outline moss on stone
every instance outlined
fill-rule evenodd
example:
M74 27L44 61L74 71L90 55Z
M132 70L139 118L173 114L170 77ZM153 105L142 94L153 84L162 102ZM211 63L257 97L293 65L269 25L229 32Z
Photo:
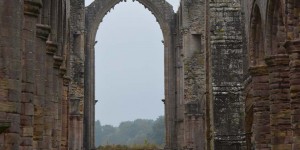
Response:
M9 124L11 123L6 121L2 122L0 120L0 134L4 132L5 130L9 128L11 124Z

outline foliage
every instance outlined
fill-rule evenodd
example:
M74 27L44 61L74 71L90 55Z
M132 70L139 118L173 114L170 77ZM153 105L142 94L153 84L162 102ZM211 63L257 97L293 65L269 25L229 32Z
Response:
M97 150L159 150L159 149L156 145L152 144L150 144L145 141L146 142L142 145L135 145L137 144L128 146L126 145L113 145L99 146Z
M114 127L110 125L106 125L102 126L99 120L95 122L95 136L96 146L102 145L103 146L101 150L107 148L111 150L115 150L112 148L123 150L125 148L129 148L128 150L135 148L145 147L146 146L151 150L151 146L158 145L162 146L164 141L165 130L164 123L164 117L162 116L154 120L138 119L134 121L128 121L120 123L119 127ZM128 147L121 145L132 145Z

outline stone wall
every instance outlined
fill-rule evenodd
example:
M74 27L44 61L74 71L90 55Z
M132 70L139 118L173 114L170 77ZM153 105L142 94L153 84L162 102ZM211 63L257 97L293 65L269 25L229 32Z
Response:
M300 1L293 0L182 0L178 12L174 13L170 4L163 0L137 0L152 12L160 25L164 36L165 56L165 80L166 150L207 150L218 149L296 150L300 149L299 117L300 118L299 88L300 30ZM31 149L94 149L94 48L95 36L99 25L106 13L121 0L107 1L96 1L85 9L84 0L1 0L0 5L0 141L0 149L6 150Z
M243 82L245 78L245 57L242 55L246 52L246 47L244 35L244 31L241 2L237 2L232 0L220 1L190 0L192 1L182 1L177 14L177 32L180 33L177 37L176 59L177 89L176 117L177 149L224 149L245 148L244 113L244 100L242 96Z
M72 149L81 148L92 149L93 140L87 135L84 139L84 134L91 134L91 128L93 124L91 119L88 117L84 117L85 111L89 111L84 107L84 67L85 53L84 49L85 33L85 4L84 0L72 0L70 6L71 4L70 11L70 58L69 56L70 73L69 75L71 79L70 81L69 92L70 99L69 100L69 148Z
M69 125L69 108L73 108L69 105L70 97L69 82L73 71L70 64L70 38L72 37L70 33L70 1L66 0L25 0L21 1L7 0L0 1L0 11L1 19L0 24L1 28L0 37L0 47L1 51L0 56L0 85L0 115L1 132L0 137L0 149L6 150L29 149L69 149ZM70 149L81 149L82 145L79 145ZM78 139L79 144L83 139Z
M216 149L228 148L226 149L233 149L237 146L243 147L245 143L244 138L245 134L244 129L244 102L242 98L242 86L244 75L244 46L243 35L244 27L242 24L242 20L241 3L238 1L230 0L220 1L217 0L210 2L210 39L212 55L212 76L213 80L212 83L214 100L213 98L214 120L215 146Z
M206 93L207 87L205 86L206 82L206 41L206 24L205 26L206 19L205 14L206 16L206 0L199 0L195 1L181 1L181 4L177 13L177 30L178 34L177 41L176 57L177 87L177 111L176 115L177 149L197 149L201 150L206 148L206 141L200 139L206 139L206 121L205 117L206 113Z
M22 41L23 15L23 1L13 0L5 0L0 2L0 27L0 50L1 48L0 57L0 99L1 103L0 108L0 114L1 132L5 132L0 134L0 149L18 149L20 145L21 140L20 136L21 132L20 130L21 126L20 122L21 112L20 106L21 108L22 85L21 87L22 82L21 77L22 79L21 67L22 69L21 59L22 55L21 51L22 47Z
M252 126L252 140L247 140L249 148L260 149L285 149L283 150L299 149L298 130L299 121L298 116L298 97L299 93L298 86L298 73L297 69L299 57L298 58L299 44L299 1L289 0L287 1L261 0L244 1L246 24L245 24L248 42L248 48L250 72L251 77L247 85L250 89L247 95L251 91L251 96L247 97L246 102L248 108L253 108L253 111L246 110L246 115L254 121L247 122L248 131Z

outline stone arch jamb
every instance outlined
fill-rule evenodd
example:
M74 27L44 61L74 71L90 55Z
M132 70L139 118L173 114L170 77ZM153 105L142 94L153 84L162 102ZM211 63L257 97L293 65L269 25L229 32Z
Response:
M300 86L300 70L300 62L299 64L300 56L300 40L299 36L300 36L299 32L300 26L300 1L298 0L288 0L286 5L288 5L286 12L287 16L287 37L285 45L284 45L288 52L290 61L289 65L290 69L289 75L290 85L290 98L291 112L292 134L292 150L296 150L300 149L300 126L299 128L300 120L299 118L300 114L300 102L299 104L300 99L299 95L300 91L299 84Z
M165 89L165 107L166 141L166 148L172 149L176 144L174 143L175 131L175 112L176 106L175 93L176 93L175 89L176 78L174 65L175 61L174 40L172 36L175 30L175 14L172 7L169 3L164 0L136 0L150 10L157 20L161 28L163 34L164 40L164 47ZM84 139L84 144L85 148L89 149L94 148L94 139L95 97L95 60L95 51L94 47L96 42L95 41L97 31L100 24L105 16L113 7L124 0L96 0L86 8L86 15L85 26L86 30L85 45L85 113L84 120L85 124Z
M283 147L287 150L292 150L291 119L290 90L289 69L289 56L286 50L283 45L286 40L286 17L285 13L286 9L286 5L285 1L281 0L269 0L267 5L266 24L266 57L266 63L268 67L269 79L269 91L270 107L271 145L272 149L279 149Z
M252 123L254 149L270 149L270 141L271 143L270 134L270 120L269 91L268 70L264 60L265 59L264 38L264 29L262 15L261 10L258 4L257 5L255 0L254 6L252 10L250 24L250 45L249 43L250 65L249 72L251 76L252 80L252 104L253 112L250 111L248 116L253 115L253 125Z

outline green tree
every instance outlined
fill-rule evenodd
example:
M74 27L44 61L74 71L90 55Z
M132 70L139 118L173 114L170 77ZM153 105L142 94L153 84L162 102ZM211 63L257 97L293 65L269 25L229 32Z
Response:
M151 131L150 136L151 142L152 142L156 144L161 145L164 143L165 133L164 117L162 116L160 116L153 124L152 129L152 133Z
M153 120L141 119L137 119L134 121L128 121L120 123L119 127L114 127L110 125L106 125L102 126L101 125L100 121L96 121L95 124L95 136L96 144L97 146L102 145L102 146L107 145L112 145L110 144L117 145L119 144L124 145L135 145L133 144L145 145L145 141L149 144L151 144L162 145L164 141L165 131L164 121L164 117L160 115L155 121Z
M100 122L98 119L95 123L95 144L97 147L101 145L101 140L103 135L102 131L102 127Z

